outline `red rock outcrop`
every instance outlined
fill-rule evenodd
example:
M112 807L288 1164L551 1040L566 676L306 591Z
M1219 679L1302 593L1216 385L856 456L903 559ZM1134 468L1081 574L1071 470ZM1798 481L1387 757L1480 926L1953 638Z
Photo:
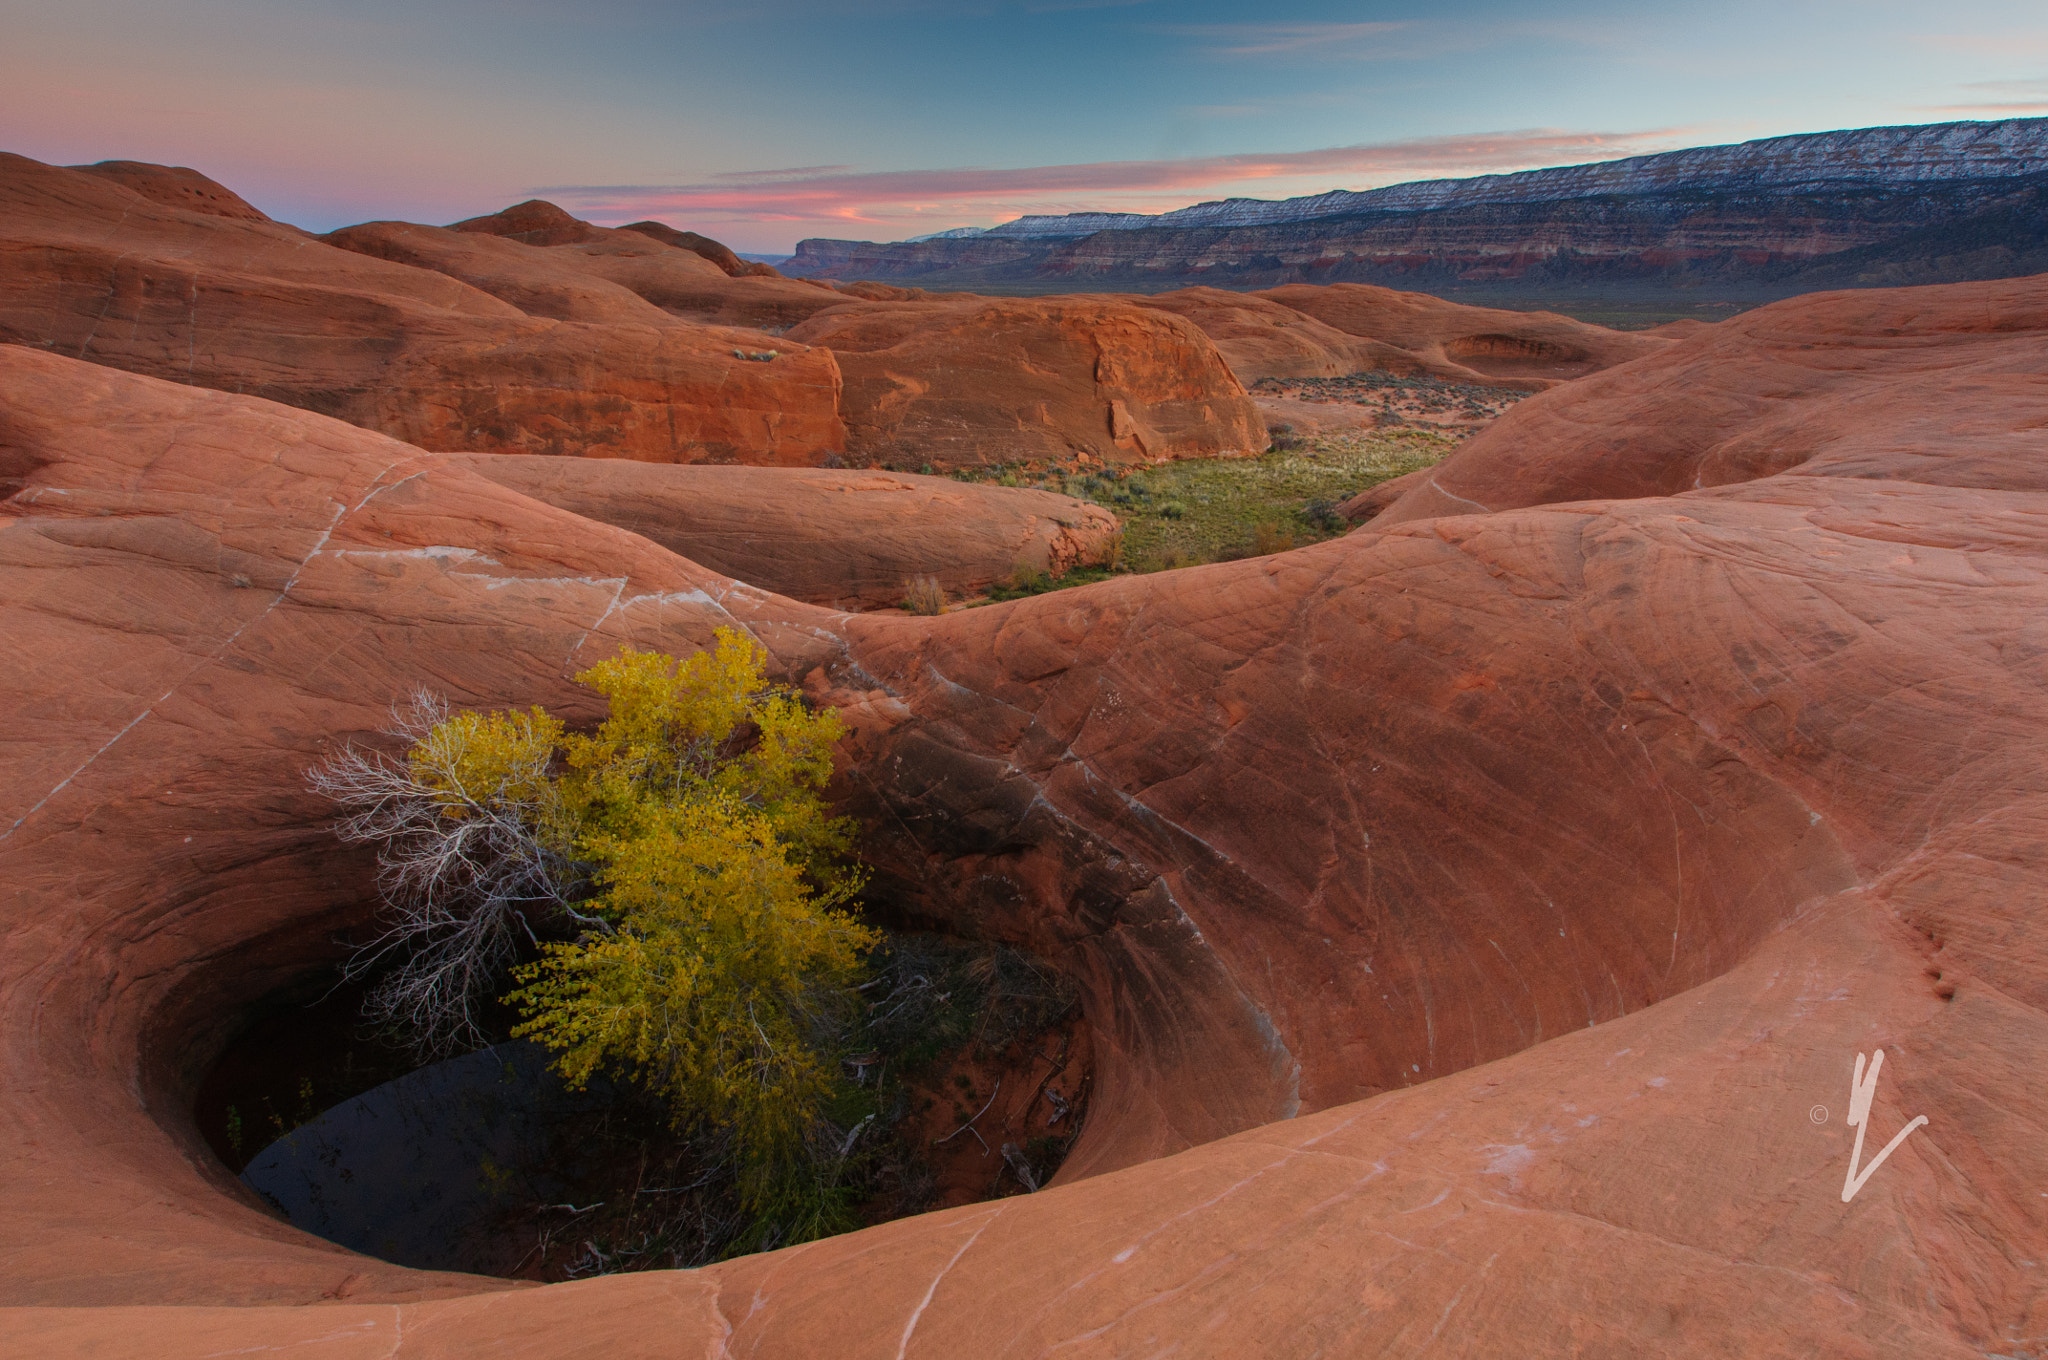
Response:
M1335 327L1302 310L1261 295L1195 287L1133 299L1141 304L1187 317L1213 339L1238 377L1247 383L1263 378L1340 376L1375 369L1405 375L1423 372L1455 382L1488 383L1494 379L1460 364L1447 362L1439 352L1428 357L1362 331L1354 333ZM1516 385L1537 386L1521 378Z
M745 260L722 243L691 231L681 231L656 221L649 220L624 225L620 230L641 233L670 245L692 251L718 267L728 276L776 278L783 277L777 269L763 262Z
M1776 475L1694 491L1402 523L1272 557L1124 580L935 618L830 614L734 584L639 537L509 492L461 464L307 414L0 346L0 441L13 491L0 524L0 608L26 662L0 673L11 715L0 829L0 1052L11 1094L0 1114L0 1305L29 1353L190 1355L317 1342L342 1354L877 1355L1500 1353L1948 1356L2025 1352L2047 1331L2047 1094L2032 1077L2048 1044L2048 940L2033 908L2048 878L2048 791L2039 775L2048 699L2036 633L2048 596L2048 522L2035 412L1988 383L1970 417L1991 455L1868 452L1862 476ZM736 621L852 724L840 800L869 824L877 888L901 913L1037 948L1080 980L1102 1082L1080 1147L1052 1189L693 1272L429 1299L495 1285L399 1271L311 1242L238 1199L189 1126L189 1082L245 1002L318 959L368 904L368 865L334 846L298 772L420 679L476 706L536 702L587 713L566 676L623 640L687 649ZM1871 1145L1929 1116L1845 1205L1851 1061L1884 1048ZM1815 330L1810 363L1860 364L1861 338ZM1905 336L1926 362L1998 328ZM2030 303L1994 294L1966 303L2025 332Z
M460 233L492 236L535 247L546 247L580 243L602 237L606 230L576 218L565 210L547 200L531 199L491 214L469 218L450 225L448 229Z
M1522 312L1473 307L1422 294L1368 285L1343 283L1328 285L1288 285L1253 294L1321 321L1337 331L1389 345L1413 355L1420 370L1461 381L1523 386L1535 390L1661 351L1673 342L1646 332L1620 332L1549 312Z
M1465 446L1384 513L1384 525L1434 515L1598 498L1666 495L1791 472L1804 476L1871 477L2010 489L2044 486L2048 393L2041 382L2042 354L2048 350L2048 275L1986 283L1819 294L1776 303L1716 324L1662 352L1525 401Z
M633 291L589 269L583 256L564 250L536 248L511 237L399 222L372 222L344 228L320 238L328 244L355 253L444 274L507 302L529 316L602 325L623 325L676 329L685 323ZM666 252L675 256L671 267L679 271L725 278L715 267L693 254Z
M1194 324L1158 311L1104 299L972 299L952 303L848 303L789 331L788 339L833 350L847 381L843 406L852 456L885 463L930 463L941 469L994 462L1083 458L1132 463L1253 453L1265 447L1263 422L1212 343Z
M267 222L272 219L226 187L188 167L169 167L134 161L106 161L70 168L112 180L145 197L166 205L206 215L246 221Z
M591 325L538 318L447 274L329 246L292 227L167 205L103 176L0 155L0 339L189 384L250 393L332 415L431 449L589 454L650 460L815 464L845 448L838 408L839 373L831 355L788 344L767 364L743 356L760 348L760 332L642 324ZM631 234L629 240L710 273L719 285L776 284L771 280L730 280L695 255ZM540 279L536 291L561 287L559 274Z
M521 494L596 521L629 530L719 573L793 599L843 609L892 608L903 601L910 578L930 575L953 600L979 594L1026 566L1058 577L1073 567L1106 562L1119 526L1113 514L1097 506L1055 493L893 473L656 465L603 460L490 455L467 460L475 473Z
M853 299L830 287L725 267L682 233L596 228L539 199L444 229L384 221L314 238L223 200L196 174L124 163L88 172L0 158L0 339L182 382L258 395L340 418L433 450L591 455L642 461L814 465L848 451L846 416L861 426L856 459L949 467L1027 457L1157 459L1243 452L1262 445L1256 414L1208 341L1190 326L1118 303L1028 303L936 298L881 304ZM843 400L836 356L788 331L829 311L839 319L812 323L856 359L859 378Z
M741 260L720 242L648 221L617 229L597 227L544 200L530 200L493 214L456 223L448 231L492 237L549 251L547 256L523 256L540 271L570 271L588 274L626 288L673 316L703 324L775 328L778 332L847 300L830 286L786 280L774 269Z

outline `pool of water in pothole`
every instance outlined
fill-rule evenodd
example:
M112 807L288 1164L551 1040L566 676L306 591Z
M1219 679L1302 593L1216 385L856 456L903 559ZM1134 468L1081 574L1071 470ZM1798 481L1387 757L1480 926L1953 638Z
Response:
M274 1004L222 1056L201 1086L194 1114L215 1151L253 1193L290 1224L351 1249L405 1266L552 1281L617 1270L702 1264L730 1251L730 1204L717 1198L730 1173L707 1158L706 1145L675 1133L663 1113L631 1089L599 1083L582 1092L567 1088L538 1046L515 1040L423 1067L365 1030L359 989L344 989L312 1001ZM879 1156L862 1176L855 1213L862 1224L1034 1190L1055 1172L1080 1129L1092 1083L1092 1044L1078 1012L986 1044L977 1036L901 1078ZM855 1058L854 1078L871 1079Z

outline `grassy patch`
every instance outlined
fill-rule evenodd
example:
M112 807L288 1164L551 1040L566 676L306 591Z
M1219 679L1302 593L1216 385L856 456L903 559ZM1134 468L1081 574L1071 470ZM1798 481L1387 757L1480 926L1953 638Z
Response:
M1294 447L1252 459L1180 461L1129 476L1101 502L1126 522L1125 557L1134 570L1148 571L1300 546L1342 535L1350 526L1334 514L1335 504L1393 477L1436 464L1457 445L1453 439L1427 432L1403 431L1306 437Z
M1148 572L1279 551L1340 536L1351 527L1335 514L1336 504L1387 479L1437 463L1457 445L1455 439L1428 431L1396 430L1282 439L1284 447L1252 459L1188 460L1139 469L1086 472L1016 466L956 473L962 480L1001 481L1065 493L1110 509L1125 524L1122 571ZM990 600L1006 600L1107 579L1112 571L1086 567L1054 581L1028 570L990 592Z

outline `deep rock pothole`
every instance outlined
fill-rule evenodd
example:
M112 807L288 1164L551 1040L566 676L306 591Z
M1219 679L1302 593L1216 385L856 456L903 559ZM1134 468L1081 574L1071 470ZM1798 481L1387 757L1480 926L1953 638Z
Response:
M323 1239L403 1266L548 1281L626 1270L688 1267L786 1241L750 1239L734 1219L733 1170L717 1137L678 1132L662 1108L628 1085L603 1083L575 1092L550 1070L546 1051L518 1039L421 1066L361 1020L362 987L315 977L255 1008L255 1019L223 1052L199 1086L194 1115L213 1152L280 1218ZM1071 984L1043 964L1011 949L922 935L896 935L870 989L872 1051L848 1053L846 1073L878 1118L852 1119L839 1159L857 1227L921 1212L1032 1192L1056 1174L1080 1132L1094 1084L1094 1049Z

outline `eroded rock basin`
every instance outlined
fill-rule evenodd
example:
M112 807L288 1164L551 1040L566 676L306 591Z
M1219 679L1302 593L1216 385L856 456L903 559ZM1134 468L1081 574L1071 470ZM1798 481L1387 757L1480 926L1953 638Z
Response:
M430 454L307 414L0 349L13 494L4 531L15 725L6 838L6 1296L11 1330L43 1354L82 1354L146 1334L164 1356L313 1343L338 1354L918 1354L1448 1352L1974 1355L2040 1349L2048 1110L2036 1083L2048 990L2039 926L2048 554L2037 405L2044 282L2020 281L1764 307L1724 332L1524 401L1433 476L1489 513L1392 511L1359 535L1273 557L1116 582L930 619L836 614L735 584L631 534L530 500ZM679 650L736 620L853 726L840 802L875 830L878 880L897 902L1051 957L1080 982L1099 1069L1088 1130L1052 1187L721 1266L524 1289L390 1267L307 1240L235 1198L182 1114L220 1017L302 966L327 925L355 910L364 866L333 850L297 772L422 675L471 704L576 707L569 674L624 641ZM1628 448L1635 499L1576 464L1578 395L1653 380L1666 394L1758 390L1714 402L1720 470L1770 474L1699 487L1696 423L1642 424ZM1888 1054L1874 1131L1931 1118L1845 1206L1850 1060L1881 1045ZM1815 409L1772 366L1822 367L1920 403L1871 415L1911 437L1872 435L1853 395ZM1746 419L1827 436L1832 453L1787 470L1741 443ZM1596 488L1610 499L1531 503L1528 487Z

